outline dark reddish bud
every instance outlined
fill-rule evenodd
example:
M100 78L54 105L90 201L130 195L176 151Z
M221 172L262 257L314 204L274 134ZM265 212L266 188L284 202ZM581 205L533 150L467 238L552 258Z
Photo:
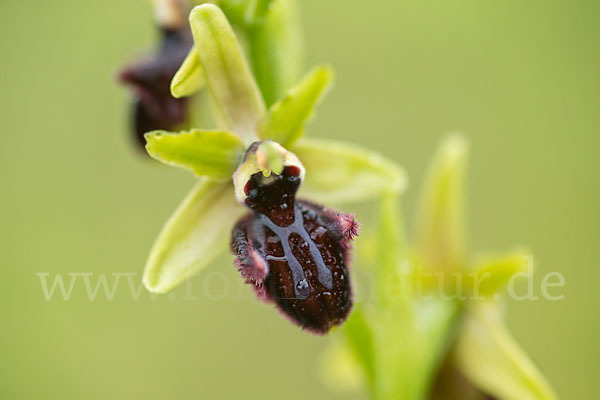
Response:
M296 166L285 166L281 174L265 177L262 172L253 173L244 187L245 203L252 211L238 222L233 230L231 248L237 259L237 265L246 282L254 285L259 296L276 304L286 316L303 328L319 334L327 333L332 326L341 324L347 317L352 306L350 278L347 263L349 256L351 239L357 234L358 224L351 215L342 214L312 203L294 199L301 181L301 169Z
M126 68L119 75L119 81L131 87L135 96L133 107L132 131L137 141L144 147L145 145L144 133L160 129L171 130L184 123L187 119L187 99L175 99L170 92L170 81L184 60L192 45L192 37L188 27L180 29L161 29L161 45L157 53L149 58Z

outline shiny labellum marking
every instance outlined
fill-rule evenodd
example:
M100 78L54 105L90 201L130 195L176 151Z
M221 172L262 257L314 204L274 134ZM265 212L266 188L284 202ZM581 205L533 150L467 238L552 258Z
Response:
M295 216L294 221L291 225L284 227L279 227L264 215L260 215L260 220L264 227L268 227L279 240L279 242L283 248L284 256L282 257L267 256L267 261L287 261L293 277L294 287L297 298L304 298L308 297L310 290L307 283L303 268L295 254L292 251L290 244L290 239L292 235L299 237L308 247L313 262L316 266L318 273L318 279L328 289L332 290L332 274L325 264L322 255L314 242L309 236L304 226L304 221L300 207L295 207Z
M233 230L232 249L237 258L237 265L248 283L253 283L260 297L274 302L290 319L304 328L317 333L326 333L331 327L344 321L352 307L350 281L346 262L350 248L349 242L357 232L357 225L352 216L336 212L308 202L295 200L295 194L300 184L299 169L293 166L286 166L281 175L272 175L266 179L260 172L252 175L244 188L247 196L245 204L254 211L241 219Z

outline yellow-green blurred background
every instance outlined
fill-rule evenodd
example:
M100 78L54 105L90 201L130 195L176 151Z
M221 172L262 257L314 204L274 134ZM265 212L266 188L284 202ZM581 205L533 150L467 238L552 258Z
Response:
M101 293L90 302L80 280L68 302L58 294L46 302L37 273L66 274L79 271L97 274L136 273L137 286L146 256L160 227L193 182L193 177L181 170L160 167L133 151L126 129L129 95L113 80L119 67L153 44L155 34L149 5L143 0L49 0L41 1L3 0L0 4L1 241L0 310L0 399L210 399L233 398L267 399L348 398L327 392L318 379L316 361L327 340L303 333L267 306L253 300L226 256L193 282L197 300L183 300L183 289L153 301L145 291L134 302L124 277L112 302ZM506 250L523 243L536 255L538 289L542 274L557 270L565 275L564 301L510 302L508 324L564 399L591 398L600 372L598 284L600 110L600 1L507 0L503 1L461 0L413 1L302 0L310 63L329 61L337 70L337 84L308 131L311 135L349 140L379 151L405 165L412 179L405 203L409 221L414 211L417 188L437 142L447 130L466 131L472 146L469 192L469 224L472 250ZM212 299L203 294L204 278L219 270L228 280L211 279L210 290L217 296L230 286L224 299Z

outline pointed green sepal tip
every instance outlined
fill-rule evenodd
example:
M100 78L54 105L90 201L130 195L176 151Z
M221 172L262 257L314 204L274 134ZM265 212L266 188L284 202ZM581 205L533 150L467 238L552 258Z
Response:
M453 355L455 363L463 375L483 391L495 398L508 399L525 399L556 400L557 396L548 382L525 352L521 349L504 324L498 304L493 302L484 302L470 307L462 323L462 327L458 333Z
M473 291L472 295L476 297L483 296L487 298L492 298L505 288L514 277L524 274L527 270L531 260L532 260L531 253L525 250L517 250L510 253L499 256L480 256L474 263L468 276L469 282L468 286Z
M468 152L468 141L462 134L452 134L445 139L440 146L434 158L424 187L422 191L417 222L418 242L422 261L427 268L438 270L449 270L464 267L466 252L464 225L464 197L465 175Z
M332 68L328 66L321 66L316 68L303 79L298 85L291 89L285 97L273 105L265 116L260 121L258 130L258 134L261 139L270 139L278 142L285 146L291 145L301 137L303 133L305 124L309 121L314 112L315 108L331 86L334 78L334 73Z
M170 89L172 96L176 98L188 97L201 90L206 84L203 68L195 48L193 47L190 51L182 64L171 80Z
M165 293L192 276L212 262L227 246L233 225L245 210L237 204L232 185L227 183L219 183L203 178L192 190L168 221L153 246L144 271L143 282L148 290L155 293Z
M210 177L215 180L226 180L231 179L234 172L243 155L245 147L240 138L232 133L219 131L190 130L177 133L162 131L153 131L145 134L147 152L152 157L166 164L181 167L192 171L198 176Z
M192 9L189 20L193 35L195 48L204 72L217 127L238 134L249 143L255 140L255 132L257 123L265 112L264 101L246 60L244 54L233 30L226 17L219 7L211 4L203 4Z

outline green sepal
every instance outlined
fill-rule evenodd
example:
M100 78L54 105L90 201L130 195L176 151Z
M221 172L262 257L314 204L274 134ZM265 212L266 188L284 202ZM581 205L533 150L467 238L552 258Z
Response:
M223 13L217 6L210 4L204 4L193 9L190 15L190 23L194 39L195 47L203 68L216 122L218 128L236 133L249 143L255 140L255 132L258 121L265 114L265 106L260 92L244 56L243 52L231 26Z
M243 156L245 146L238 136L228 132L195 130L176 133L161 131L153 131L145 134L146 143L146 149L150 156L166 164L181 167L192 171L198 176L205 176L217 180L227 180L231 178Z
M430 169L429 175L424 188L421 193L420 207L416 224L417 230L417 248L422 262L426 268L439 271L459 270L464 267L466 251L464 225L464 183L468 146L465 138L460 135L452 135L441 143Z
M505 327L497 302L483 302L476 304L472 304L465 317L454 349L454 360L461 373L479 388L492 397L507 400L553 400L557 398L552 388L523 350L518 345Z
M269 139L277 142L285 146L290 146L302 136L304 129L306 123L312 115L318 102L323 96L333 79L333 72L330 67L322 66L315 69L309 74L281 100L274 104L260 121L258 129L258 137L263 140Z
M151 251L144 271L143 282L146 288L151 292L164 293L170 290L180 283L187 279L212 262L217 255L226 249L233 224L242 214L245 210L236 202L232 184L219 183L206 179L201 179L170 218L158 237Z
M206 81L201 62L195 47L192 47L182 64L171 80L170 89L172 96L176 98L188 97L194 94L206 86Z
M401 193L407 185L407 179L405 171L393 162L376 153L354 145L327 140L305 138L290 148L302 162L306 169L306 179L300 189L300 195L317 202L336 205L377 199L384 193Z

